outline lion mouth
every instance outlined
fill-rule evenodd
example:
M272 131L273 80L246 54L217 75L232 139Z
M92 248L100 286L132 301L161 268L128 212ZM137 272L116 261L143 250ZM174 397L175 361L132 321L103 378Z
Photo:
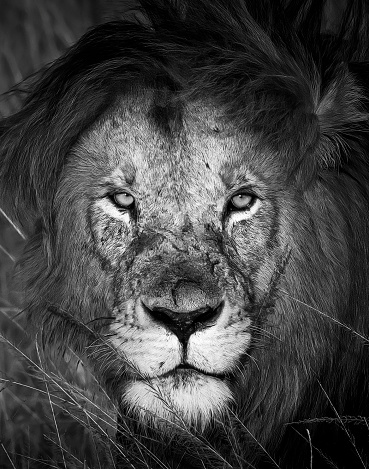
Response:
M199 369L189 364L185 363L181 363L180 365L162 375L158 376L159 379L170 377L179 377L177 376L189 377L192 375L203 375L223 380L227 377L223 374L211 373L204 370Z

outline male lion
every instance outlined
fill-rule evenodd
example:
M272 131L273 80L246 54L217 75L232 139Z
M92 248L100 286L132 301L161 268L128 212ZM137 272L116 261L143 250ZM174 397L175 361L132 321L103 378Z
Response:
M121 467L229 467L354 468L368 465L368 382L369 268L368 65L369 9L365 1L352 1L343 13L341 25L333 31L322 27L325 12L323 2L276 0L188 0L180 2L142 0L138 14L95 27L33 83L22 110L1 122L1 194L11 216L20 223L30 239L21 262L27 283L27 308L29 320L48 342L59 342L83 355L120 408L118 441L128 452ZM135 434L136 454L128 436Z

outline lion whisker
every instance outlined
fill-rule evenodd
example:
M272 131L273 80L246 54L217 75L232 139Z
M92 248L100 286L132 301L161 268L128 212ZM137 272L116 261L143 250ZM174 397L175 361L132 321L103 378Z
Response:
M251 325L250 328L250 330L255 330L253 331L259 332L263 335L273 338L281 342L282 342L282 339L271 332L264 329L259 326L255 325Z

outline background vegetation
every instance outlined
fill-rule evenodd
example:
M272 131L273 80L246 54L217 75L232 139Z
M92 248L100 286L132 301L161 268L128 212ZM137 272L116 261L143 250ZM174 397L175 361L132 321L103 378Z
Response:
M102 394L96 392L98 386L76 358L71 355L67 361L61 360L55 365L45 362L25 332L22 314L20 293L14 290L12 276L15 261L23 248L24 240L22 235L11 222L0 206L0 468L83 467L109 467L113 465L109 444L105 443L115 432L115 418L114 411ZM20 104L15 95L3 93L57 57L74 42L93 24L101 20L101 6L98 0L1 0L0 29L0 99L0 115L5 116L17 110Z

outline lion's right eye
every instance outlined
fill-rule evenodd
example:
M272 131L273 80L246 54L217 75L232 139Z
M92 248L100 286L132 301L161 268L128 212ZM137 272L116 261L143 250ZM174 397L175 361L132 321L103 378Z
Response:
M134 198L131 194L124 192L120 192L122 193L116 193L111 196L111 197L114 202L118 207L123 208L129 210L133 208L135 199Z
M237 194L231 198L229 206L229 210L233 211L236 210L242 211L243 210L249 210L255 202L256 200L256 196L252 194L248 193L240 193L238 194Z

